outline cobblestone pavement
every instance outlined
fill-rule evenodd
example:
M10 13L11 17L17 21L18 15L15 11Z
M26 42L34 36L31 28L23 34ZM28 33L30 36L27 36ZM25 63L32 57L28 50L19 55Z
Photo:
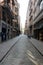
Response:
M41 55L37 50L30 42L30 41L27 36L23 35L21 35L21 38L15 45L12 49L7 55L4 59L0 64L1 65L43 65L43 56L41 56Z

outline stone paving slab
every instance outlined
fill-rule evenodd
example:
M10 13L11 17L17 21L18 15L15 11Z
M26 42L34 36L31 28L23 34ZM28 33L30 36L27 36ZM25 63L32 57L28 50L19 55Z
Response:
M40 41L33 38L30 39L30 40L32 43L41 54L43 57L43 42Z
M6 54L7 56L7 54L14 44L18 41L19 37L17 37L12 39L11 39L5 42L0 44L0 63L2 61L5 56Z

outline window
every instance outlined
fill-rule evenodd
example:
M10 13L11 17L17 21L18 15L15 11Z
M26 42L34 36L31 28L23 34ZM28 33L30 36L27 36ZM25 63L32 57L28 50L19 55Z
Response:
M15 7L15 12L19 11L17 10L19 9Z
M10 3L10 0L7 0L7 3Z
M5 10L3 10L2 13L2 20L6 21L6 17Z
M40 5L40 4L43 0L39 0L38 3L39 7Z
M40 10L42 10L43 8L43 0L42 0L40 6Z

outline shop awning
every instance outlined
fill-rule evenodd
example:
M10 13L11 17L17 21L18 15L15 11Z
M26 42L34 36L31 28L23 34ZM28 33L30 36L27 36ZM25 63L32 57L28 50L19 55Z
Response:
M35 28L35 29L39 29L43 28L43 24L41 24L41 25Z

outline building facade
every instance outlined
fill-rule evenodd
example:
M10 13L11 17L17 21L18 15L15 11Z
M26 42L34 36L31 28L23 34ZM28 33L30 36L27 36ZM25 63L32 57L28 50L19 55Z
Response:
M29 26L28 26L29 27L28 29L29 29L29 35L32 35L34 38L43 41L43 0L31 0L29 1L28 8L29 11L27 12L28 14L27 15L28 16L28 19L26 18L28 23L29 22ZM30 19L28 20L28 19Z
M2 0L4 1L0 2L0 41L4 41L12 38L16 36L17 36L18 32L17 34L19 26L18 23L18 18L19 14L18 11L19 13L19 8L17 0ZM20 32L20 29L19 30Z
M29 20L30 16L29 14L30 12L30 8L29 4L30 6L30 2L29 0L28 7L26 15L26 20L25 25L25 29L24 33L28 35L29 35L30 31L28 30L30 29L29 26L31 25Z
M34 6L34 17L33 22L34 30L33 28L34 38L35 38L39 40L43 41L43 0L36 0L38 1L34 2L35 3ZM42 3L42 4L41 5L41 3Z

